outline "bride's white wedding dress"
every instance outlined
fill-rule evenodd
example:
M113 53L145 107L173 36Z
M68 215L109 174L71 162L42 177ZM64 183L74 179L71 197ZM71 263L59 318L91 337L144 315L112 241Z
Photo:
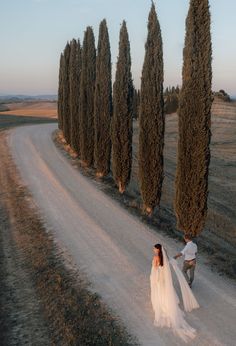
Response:
M155 316L154 324L159 327L169 327L173 329L174 333L181 337L186 343L189 339L193 339L196 335L196 331L186 322L184 313L179 306L179 299L173 285L172 277L169 262L172 265L178 279L180 286L183 299L183 303L185 311L190 311L199 307L199 306L187 282L177 264L176 260L172 259L169 261L165 251L162 246L163 258L163 266L156 267L152 266L150 278L151 288L151 300Z

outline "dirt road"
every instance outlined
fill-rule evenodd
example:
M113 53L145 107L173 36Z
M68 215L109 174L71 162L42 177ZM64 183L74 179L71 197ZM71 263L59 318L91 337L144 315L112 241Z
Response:
M56 128L56 124L23 127L12 130L9 139L9 144L25 184L29 187L47 225L54 233L55 237L60 244L67 249L74 261L86 274L92 285L92 289L100 294L103 299L121 318L130 331L137 337L141 344L146 346L159 345L182 345L181 340L175 338L169 329L158 329L152 326L153 314L150 303L149 278L152 249L152 245L157 242L161 242L166 248L171 257L183 246L173 240L160 236L149 229L125 211L114 201L104 194L89 180L80 174L77 169L70 165L54 145L51 138L52 131ZM211 272L204 264L204 258L200 258L196 274L196 280L193 290L201 306L199 310L188 315L187 319L191 325L197 329L198 336L190 345L221 345L234 346L236 337L235 323L236 315L236 292L234 283Z

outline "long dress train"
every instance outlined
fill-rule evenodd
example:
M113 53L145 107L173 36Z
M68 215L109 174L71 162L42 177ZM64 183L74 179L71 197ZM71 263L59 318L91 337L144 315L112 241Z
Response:
M150 278L151 290L151 302L155 315L154 324L159 327L167 327L172 328L173 332L180 337L186 342L196 336L196 331L186 322L184 313L179 306L179 300L173 284L169 262L168 258L164 249L163 250L163 267L159 266L156 268L152 266ZM175 271L180 284L181 290L183 297L184 307L186 311L191 311L191 310L199 307L197 302L182 273L179 269L175 260L170 261Z

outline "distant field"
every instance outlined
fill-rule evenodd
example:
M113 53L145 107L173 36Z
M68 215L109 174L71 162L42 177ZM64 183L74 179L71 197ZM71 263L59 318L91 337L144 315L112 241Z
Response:
M21 102L5 104L0 104L0 130L1 130L16 126L30 124L37 124L50 122L57 121L57 102L34 101L29 102Z
M0 112L2 107L3 111L0 114L1 117L3 113L9 115L29 116L34 117L36 117L57 118L57 103L52 101L34 101L30 102L24 102L4 104L1 105Z

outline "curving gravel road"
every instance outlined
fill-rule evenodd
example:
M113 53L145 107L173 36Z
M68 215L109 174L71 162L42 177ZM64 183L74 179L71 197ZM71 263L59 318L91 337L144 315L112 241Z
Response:
M10 132L8 142L23 180L30 190L47 226L52 229L56 240L68 251L76 264L87 276L92 285L92 289L97 292L114 312L118 314L131 333L136 336L141 344L146 346L159 345L183 345L182 341L174 336L169 329L158 329L153 326L153 314L150 303L149 277L153 243L159 242L163 244L171 257L183 246L174 240L159 235L142 224L101 191L87 178L81 175L77 169L71 165L55 146L51 137L52 132L56 127L55 123L17 128ZM197 329L198 335L190 345L221 345L234 346L236 338L236 296L235 283L212 272L204 264L204 258L200 258L196 273L196 279L193 290L202 308L187 315L188 322Z

